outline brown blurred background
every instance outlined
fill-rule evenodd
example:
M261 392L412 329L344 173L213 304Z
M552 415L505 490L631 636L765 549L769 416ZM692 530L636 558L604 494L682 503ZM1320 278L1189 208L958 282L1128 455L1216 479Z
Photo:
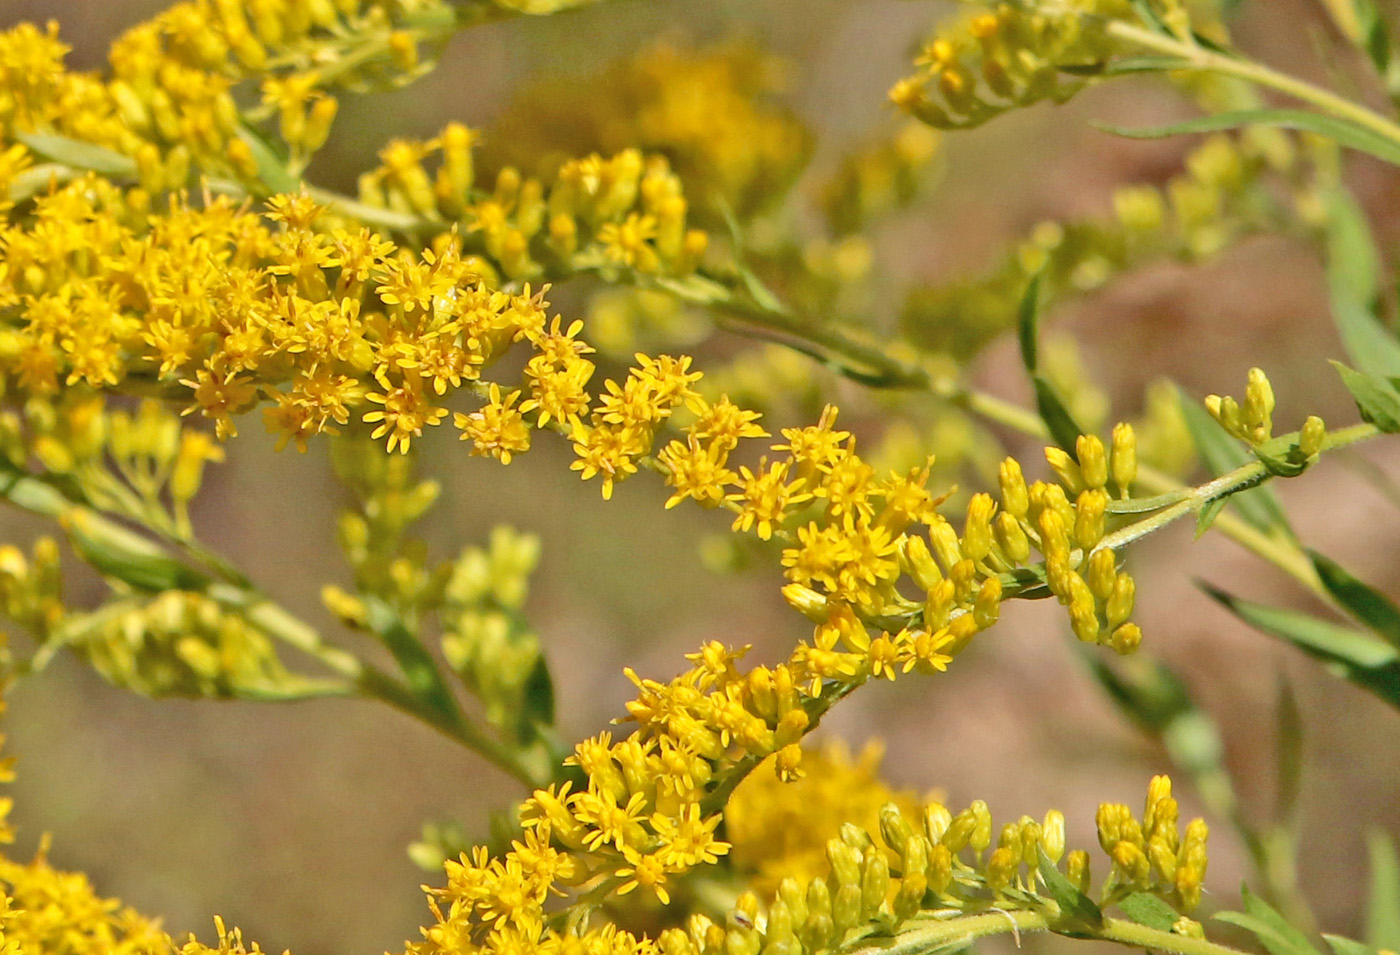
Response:
M410 864L404 850L426 819L461 819L472 832L521 793L508 779L413 722L365 703L325 702L291 707L143 700L107 686L66 658L15 691L4 729L21 764L14 792L22 858L50 831L55 865L89 872L102 892L207 938L216 912L270 949L307 954L395 950L428 916L418 883L435 880ZM529 607L556 673L563 735L573 739L601 730L630 694L621 666L666 679L703 639L756 644L765 660L804 635L807 627L782 604L773 567L726 580L702 569L698 544L728 522L692 507L661 511L666 492L647 478L625 484L610 504L567 470L568 448L546 440L508 469L467 456L445 431L427 442L425 469L446 481L445 500L425 531L443 557L504 521L544 537L544 556ZM1135 556L1141 621L1153 651L1177 668L1225 729L1228 760L1251 812L1272 809L1275 696L1284 677L1297 689L1307 728L1302 877L1326 930L1359 934L1366 826L1400 834L1400 717L1224 615L1192 586L1201 577L1258 600L1308 606L1289 583L1216 535L1195 543L1183 525L1145 542ZM486 26L457 38L437 72L403 91L345 100L333 139L314 169L320 183L346 189L388 135L430 135L449 119L486 123L516 85L544 75L585 75L661 33L680 38L757 37L795 61L792 105L819 133L818 166L863 131L889 119L883 91L906 70L910 47L950 5L892 0L729 0L709 3L613 3L560 18ZM858 743L875 735L888 740L887 775L914 788L944 787L955 806L984 797L999 820L1061 807L1079 844L1091 843L1094 806L1103 799L1140 805L1149 775L1171 769L1163 752L1124 723L1085 674L1054 608L1021 604L944 678L869 687L833 715L824 731ZM1276 419L1293 424L1312 411L1340 424L1356 414L1322 357L1338 355L1316 254L1279 238L1251 240L1205 268L1155 267L1057 313L1056 326L1079 334L1088 366L1114 397L1116 416L1137 414L1145 375L1172 374L1190 393L1240 393L1248 366L1266 367L1281 398ZM936 279L984 267L1002 244L1044 217L1107 214L1112 185L1171 170L1184 144L1117 141L1087 126L1090 117L1126 122L1171 100L1143 87L1104 89L1059 109L1041 107L947 141L948 171L931 203L903 223L893 256ZM321 450L279 453L251 422L202 496L196 526L278 598L322 624L318 588L345 575L330 540L339 496ZM1389 593L1400 591L1400 542L1393 509L1347 466L1332 461L1279 489L1303 538ZM0 0L0 29L23 19L59 18L76 66L99 69L109 39L165 4L151 0ZM1312 38L1322 25L1306 0L1246 3L1240 42L1277 65L1315 70ZM1215 819L1210 884L1227 903L1246 870L1227 826ZM1012 342L1001 342L978 366L979 381L995 392L1025 400ZM1397 180L1363 164L1357 183L1373 211L1400 209ZM1400 475L1400 452L1390 442L1364 452L1390 475ZM5 538L33 533L32 526L0 511ZM1185 790L1183 815L1198 808Z

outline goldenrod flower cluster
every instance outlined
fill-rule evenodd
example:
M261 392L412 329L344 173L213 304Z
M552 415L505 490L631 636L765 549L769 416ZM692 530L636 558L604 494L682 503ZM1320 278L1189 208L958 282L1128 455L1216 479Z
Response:
M437 138L424 142L394 140L381 153L382 165L360 177L360 198L369 205L429 218L439 231L458 224L469 250L485 257L493 268L486 276L516 280L588 270L630 269L643 274L687 275L696 268L708 245L708 234L686 226L688 206L679 179L662 156L645 157L638 149L627 149L609 158L596 154L565 162L552 176L548 189L536 178L524 178L515 167L504 167L496 177L494 189L484 195L477 192L473 149L477 134L461 124L449 124ZM436 173L430 176L424 162L436 164Z
M915 792L893 789L879 773L885 747L872 741L854 758L846 747L835 742L817 746L803 754L803 777L785 782L762 765L735 788L725 807L725 833L732 845L727 862L745 878L745 884L761 895L772 894L786 877L806 882L827 872L826 843L848 822L873 833L879 829L881 809L892 802L907 816L915 816L922 802Z
M488 129L484 149L490 167L517 166L529 175L549 175L562 161L595 151L615 154L629 148L667 156L710 222L716 221L717 201L743 216L762 208L783 194L804 165L810 151L810 136L794 115L775 100L787 73L782 61L753 44L731 43L691 51L664 43L646 48L588 81L547 82L527 88Z
M1086 80L1078 74L1098 72L1121 48L1105 31L1104 24L1115 18L1137 19L1129 0L1058 0L1048 3L1031 0L1007 0L985 4L983 10L965 14L941 30L925 45L916 61L918 72L899 81L890 92L891 101L911 115L936 128L975 127L1010 110L1045 100L1064 102L1084 87Z
M256 183L261 171L257 138L243 124L233 90L244 81L258 81L265 111L278 116L283 139L300 163L326 140L338 103L325 90L347 85L399 81L419 73L419 44L454 23L452 5L436 0L388 3L377 0L317 0L293 3L282 0L251 5L223 0L179 3L119 37L110 51L111 79L69 72L62 65L67 49L58 39L56 23L43 31L26 22L0 35L0 138L11 140L24 133L58 133L135 160L142 186L152 193L187 186L194 171Z

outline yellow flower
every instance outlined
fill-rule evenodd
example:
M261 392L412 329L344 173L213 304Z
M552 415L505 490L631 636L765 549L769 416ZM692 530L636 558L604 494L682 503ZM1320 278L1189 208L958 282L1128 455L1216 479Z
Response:
M424 396L419 379L410 377L397 387L390 387L384 382L385 392L372 392L365 396L369 401L383 406L383 410L376 410L365 413L361 419L367 423L381 422L370 436L376 439L388 434L387 450L391 453L397 448L402 453L407 453L411 438L420 436L425 425L437 425L447 413L446 409L431 405Z

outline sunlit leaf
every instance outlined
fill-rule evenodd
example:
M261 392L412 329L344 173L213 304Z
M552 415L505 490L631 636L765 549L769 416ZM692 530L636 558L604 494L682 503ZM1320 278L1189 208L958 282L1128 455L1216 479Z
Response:
M1370 130L1331 116L1299 109L1250 109L1218 113L1170 124L1146 127L1125 127L1099 123L1094 125L1107 132L1128 138L1149 139L1232 130L1249 126L1273 126L1318 134L1345 147L1370 154L1391 164L1400 165L1400 144Z

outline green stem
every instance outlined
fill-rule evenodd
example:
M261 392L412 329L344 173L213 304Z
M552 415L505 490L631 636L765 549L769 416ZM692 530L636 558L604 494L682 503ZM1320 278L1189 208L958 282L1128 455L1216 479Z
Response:
M1167 952L1176 955L1239 955L1239 950L1204 939L1160 930L1127 920L1106 918L1098 935L1099 939L1156 952Z
M1098 546L1102 548L1119 548L1148 535L1189 513L1197 512L1215 501L1261 484L1272 476L1262 462L1254 461L1239 467L1198 487L1186 490L1181 500L1141 520L1124 527L1104 537ZM1323 451L1344 447L1376 436L1381 433L1374 425L1358 424L1329 434L1323 444Z
M842 955L916 955L961 949L980 938L1010 934L1018 940L1022 933L1053 931L1051 918L1039 912L999 909L970 915L956 915L945 919L917 920L918 927L902 932L889 942L872 944L862 939L862 944L842 949ZM1136 948L1176 955L1240 955L1239 950L1204 939L1151 928L1126 920L1106 918L1098 931L1084 936Z
M1333 116L1375 133L1400 146L1400 125L1359 104L1290 75L1279 72L1256 62L1217 52L1172 36L1159 33L1122 21L1112 21L1105 27L1108 35L1154 51L1181 58L1198 69L1236 77L1283 94L1316 107Z

